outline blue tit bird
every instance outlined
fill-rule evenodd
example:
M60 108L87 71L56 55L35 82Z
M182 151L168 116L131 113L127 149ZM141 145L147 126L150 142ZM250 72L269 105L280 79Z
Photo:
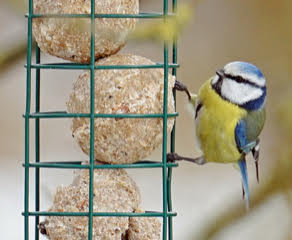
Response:
M190 94L187 88L181 83L177 81L175 87L177 90L184 91L188 94L189 100L194 109L194 115L196 135L199 146L204 155L195 159L181 156L175 153L169 153L167 157L169 161L181 160L185 160L200 164L204 164L208 162L227 163L236 163L240 170L242 179L243 195L246 200L246 207L249 208L249 192L246 162L246 155L251 152L255 160L257 179L259 179L258 171L259 149L259 136L264 126L266 113L265 110L266 88L266 81L264 76L260 70L255 66L249 63L237 61L229 63L222 69L216 71L216 75L212 77L200 87L198 95Z

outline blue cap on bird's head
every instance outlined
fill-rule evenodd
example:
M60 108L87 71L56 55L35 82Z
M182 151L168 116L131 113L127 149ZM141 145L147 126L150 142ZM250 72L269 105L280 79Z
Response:
M230 75L235 77L238 76L243 78L244 79L261 87L264 87L266 83L264 76L260 70L254 65L250 63L244 62L236 61L226 64L223 69L223 70L226 75Z
M215 75L211 82L213 88L223 99L228 101L248 110L256 110L262 108L265 102L266 92L266 81L263 74L257 67L252 64L246 62L237 61L231 62L225 65L223 69L217 70Z

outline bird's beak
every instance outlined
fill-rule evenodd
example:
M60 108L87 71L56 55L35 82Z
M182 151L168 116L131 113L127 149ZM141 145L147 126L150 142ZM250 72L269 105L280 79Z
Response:
M224 70L222 69L218 69L216 72L217 75L221 77L224 77Z

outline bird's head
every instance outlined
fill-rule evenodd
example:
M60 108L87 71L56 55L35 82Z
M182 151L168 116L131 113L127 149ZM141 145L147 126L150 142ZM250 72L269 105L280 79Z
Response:
M226 64L223 69L217 70L216 73L211 82L212 87L223 99L239 106L247 110L257 110L263 107L265 102L266 92L266 81L261 71L255 66L249 63L237 61Z

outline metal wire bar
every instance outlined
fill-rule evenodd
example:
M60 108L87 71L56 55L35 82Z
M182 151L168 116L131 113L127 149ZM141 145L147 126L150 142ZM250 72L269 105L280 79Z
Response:
M29 212L28 216L70 216L79 217L90 216L90 214L95 217L165 217L166 214L167 218L169 216L176 216L177 214L178 213L170 212L166 213L162 212L147 212L143 213L127 212L79 212L45 212L41 211L43 212Z
M35 160L36 164L40 162L40 119L36 117L35 122ZM40 184L39 186L40 180L40 171L39 167L36 167L35 172L35 211L39 211L40 209ZM40 69L36 69L36 75L35 96L35 111L38 113L40 110ZM39 216L35 216L35 239L38 240L39 238L38 223L39 225ZM40 64L40 50L37 45L36 48L36 62Z
M172 14L167 14L151 12L152 13L144 13L142 12L138 14L94 14L94 18L140 18L145 19L152 18L150 19L157 18L163 18L167 15L168 16L172 16ZM92 15L90 14L32 14L31 17L34 18L91 18ZM28 17L29 15L30 14L26 14L25 17Z
M64 111L60 111L62 112L41 112L28 114L29 119L30 118L77 118L75 117L82 118L90 118L91 114L89 113L68 113ZM163 116L165 115L157 113L159 114L94 114L94 118L163 118ZM166 115L169 118L178 116L178 113L170 113Z
M168 96L168 44L166 40L164 43L164 88L163 109L163 115L164 113L163 122L163 139L162 154L163 166L162 171L162 175L163 179L162 179L163 201L163 235L162 233L163 240L167 240L167 218L168 214L167 207L168 207L167 200L167 191L168 193L167 184L167 166L166 168L167 161L166 157L167 153L167 126ZM165 17L167 16L168 12L168 0L164 0L163 7L163 12Z
M91 37L90 50L91 50L90 54L91 58L90 71L90 122L90 158L89 181L89 205L88 238L90 240L92 240L92 236L93 216L93 201L94 167L94 135L95 131L94 127L95 113L95 0L91 0Z
M61 69L66 70L64 69L73 70L90 70L92 66L89 64L68 63L67 63L54 63L50 64L31 64L30 67L34 69ZM94 66L94 69L99 70L109 70L113 69L117 70L130 69L149 69L164 68L164 64L162 63L155 63L157 64L143 65L106 65L102 66L98 65L99 66ZM177 64L168 63L170 69L171 68L176 68L180 66ZM27 67L27 65L24 66Z
M24 195L25 193L24 200L24 236L25 240L29 240L29 166L28 168L29 162L29 119L28 114L30 113L31 93L31 62L32 58L31 54L32 50L32 18L29 16L28 18L27 42L27 60L26 83L26 106L25 129L25 164ZM33 4L32 0L29 0L29 15L32 15L33 13Z
M171 183L172 177L172 168L168 168L167 178L168 196L168 211L171 212L172 210L172 197L171 199L172 193ZM175 65L177 62L177 39L175 38L173 39L172 52L172 61ZM174 122L174 125L171 134L171 141L170 148L171 152L175 152L175 136L176 126L176 122ZM169 240L173 240L173 220L171 216L168 219L168 223L169 227L168 232ZM177 10L177 0L172 0L172 12L175 14ZM175 109L176 111L176 91L177 90L173 89L173 95L174 99ZM173 67L172 72L172 74L176 79L177 75L177 69Z
M90 169L90 165L86 165L86 164L81 165L81 162L44 162L40 163L31 163L28 165L31 169L32 167L37 168L54 168L59 169L57 168L66 169ZM110 165L112 164L94 165L93 168L96 169L111 169L126 168L130 169L137 168L161 168L164 166L163 163L159 162L155 162L143 163L137 162L139 163L131 164L120 164ZM168 168L176 167L179 165L176 163L167 163L166 166Z

